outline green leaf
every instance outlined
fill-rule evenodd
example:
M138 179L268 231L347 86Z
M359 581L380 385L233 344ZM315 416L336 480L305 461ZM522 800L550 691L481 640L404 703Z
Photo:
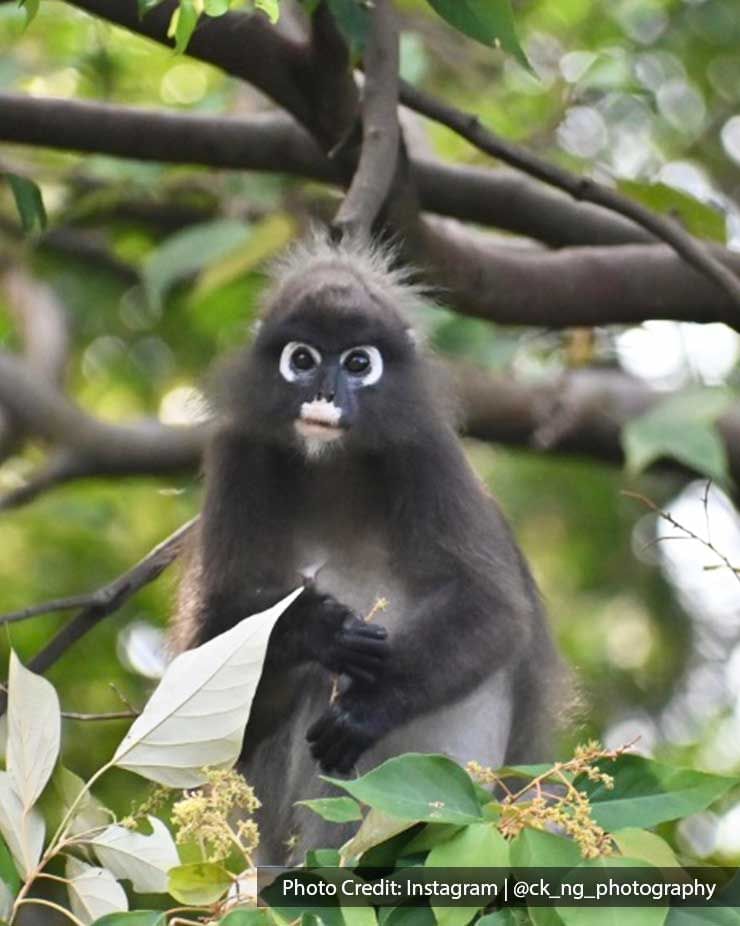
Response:
M320 849L307 851L305 864L307 868L320 867L341 867L341 853L335 849Z
M740 926L740 908L732 907L683 907L671 909L665 926Z
M506 867L509 863L509 845L492 823L479 823L467 826L449 840L433 848L427 857L425 864L426 868L449 868ZM487 904L483 897L480 903L467 906L441 907L433 907L435 918L438 926L463 926Z
M659 213L675 216L686 230L696 236L724 243L726 239L726 217L718 208L700 201L687 193L662 183L647 183L630 180L620 180L617 189L646 206Z
M645 413L624 426L621 437L628 470L632 473L640 472L661 457L670 457L719 482L727 484L729 475L726 450L714 423L736 399L730 390L722 389L692 388L685 390L662 401Z
M358 0L328 0L330 10L334 19L355 53L359 52L364 48L369 28L369 8Z
M453 27L464 34L488 46L501 47L512 55L526 68L531 71L531 66L520 44L516 31L514 16L510 0L427 0L430 6Z
M657 902L649 906L629 907L625 906L615 907L599 906L597 911L587 906L556 907L556 912L566 926L593 926L596 912L599 926L649 926L662 926L668 914L668 907ZM619 858L611 856L590 861L584 861L573 871L573 881L579 884L579 871L586 869L600 869L605 872L613 868L653 868L647 864L641 865L637 860ZM563 879L567 883L570 879L569 875ZM661 873L656 872L659 878Z
M167 920L166 913L161 911L141 911L107 914L94 921L93 926L166 926Z
M518 926L523 923L525 924L530 922L523 911L510 908L505 908L494 913L489 914L476 921L476 926Z
M25 23L25 28L28 28L37 15L40 4L40 0L21 0L20 4L24 10L26 18Z
M30 234L37 230L43 230L47 224L47 218L42 196L40 189L34 182L24 177L11 173L6 172L4 175L11 189L24 232Z
M279 0L254 0L255 8L264 12L270 20L272 24L276 24L278 22L280 14Z
M227 870L223 866L209 862L183 865L171 869L169 873L169 893L179 902L187 905L200 906L214 903L223 897L230 887L233 879Z
M297 229L295 221L285 213L272 213L270 216L257 222L251 226L245 238L222 258L214 261L201 273L191 295L196 299L228 284L252 271L265 261L284 249L294 236Z
M162 0L137 0L137 10L139 18L143 18L146 14L157 6Z
M374 848L387 842L396 836L410 829L415 824L406 820L400 820L396 817L374 808L371 808L357 832L350 840L341 847L341 854L348 859L360 858Z
M612 833L612 838L616 843L622 855L648 862L658 867L680 867L680 863L670 846L656 834L643 829L628 827Z
M331 822L342 823L354 821L362 819L362 812L358 803L351 798L345 797L326 798L298 801L298 805L305 806L321 817Z
M198 10L192 0L179 0L179 5L172 15L167 32L167 37L175 39L175 52L180 54L185 51L197 24L199 16Z
M195 225L176 233L165 240L160 246L150 253L142 269L142 278L147 295L153 305L159 305L167 289L177 281L195 273L239 247L249 235L249 228L244 222L228 219L220 219Z
M592 782L585 778L576 779L576 787L587 793L591 802L593 819L608 831L613 832L628 827L650 827L663 822L679 819L705 809L740 783L738 779L719 776L689 769L676 768L634 755L622 755L607 768L614 781L614 788L609 790L600 782Z
M205 14L211 17L218 17L223 15L229 10L230 0L204 0L204 5L203 9Z
M390 759L360 778L352 780L326 779L346 791L358 800L399 819L432 822L460 823L481 822L482 814L473 783L465 771L444 755L425 755L412 753Z
M0 835L0 878L9 889L14 896L19 889L21 884L20 878L5 840Z
M453 824L427 824L408 844L403 847L404 855L408 856L431 849L447 841L455 835L460 832L461 826Z
M381 913L380 921L383 926L434 926L435 920L433 912L429 907L423 906L401 906L390 909L384 915Z
M272 920L266 909L251 909L233 910L219 921L218 926L272 926Z
M515 868L540 867L554 867L571 868L580 864L583 860L580 850L573 840L544 831L526 828L513 840L510 847L511 863Z

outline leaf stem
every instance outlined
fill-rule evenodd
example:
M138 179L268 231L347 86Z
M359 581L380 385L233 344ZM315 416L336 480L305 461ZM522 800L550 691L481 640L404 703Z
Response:
M85 926L73 913L62 906L51 901L40 898L18 898L15 903L10 923L12 923L17 907L24 905L41 905L52 909L65 916L76 926Z

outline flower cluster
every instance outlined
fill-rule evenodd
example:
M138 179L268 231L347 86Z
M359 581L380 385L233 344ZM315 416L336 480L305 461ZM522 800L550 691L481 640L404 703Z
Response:
M250 864L250 855L259 844L259 831L255 821L244 816L255 812L261 806L253 790L239 773L233 770L213 769L203 769L208 783L202 788L185 792L185 796L173 805L172 821L176 831L176 840L179 844L195 842L200 846L207 861L223 861L235 847ZM241 811L235 821L230 819L237 811Z
M514 838L525 828L554 831L568 836L576 842L584 858L589 859L612 854L614 847L610 835L593 819L591 805L587 794L574 786L573 781L581 774L611 790L614 785L613 777L601 771L596 763L601 760L613 760L625 750L605 750L596 740L577 747L571 760L556 763L515 792L509 789L506 783L496 772L476 762L468 762L467 769L473 779L484 785L497 787L506 792L500 806L499 831L508 838Z

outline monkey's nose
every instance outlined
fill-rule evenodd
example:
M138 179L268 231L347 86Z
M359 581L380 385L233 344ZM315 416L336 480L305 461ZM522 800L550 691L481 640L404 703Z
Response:
M333 402L336 394L334 390L326 389L317 391L316 400L324 400L328 402Z

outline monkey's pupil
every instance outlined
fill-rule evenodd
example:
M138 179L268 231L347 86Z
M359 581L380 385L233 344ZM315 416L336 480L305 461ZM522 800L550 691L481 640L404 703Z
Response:
M345 367L350 373L359 374L366 372L370 365L369 357L366 354L357 352L350 355L345 362Z
M312 354L306 348L300 348L293 353L292 358L292 364L298 371L307 371L313 368L315 364Z

